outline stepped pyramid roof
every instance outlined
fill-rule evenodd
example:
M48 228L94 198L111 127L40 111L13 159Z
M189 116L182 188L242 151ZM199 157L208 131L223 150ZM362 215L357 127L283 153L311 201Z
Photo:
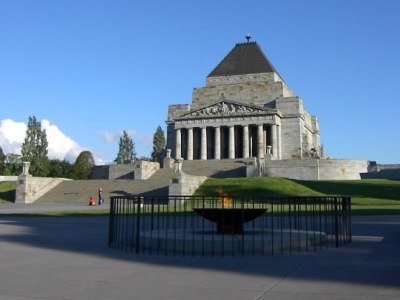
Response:
M273 72L277 73L275 69L256 42L251 42L249 41L244 43L238 43L217 66L208 76L209 77L229 76L236 75L252 74L263 73L268 73Z

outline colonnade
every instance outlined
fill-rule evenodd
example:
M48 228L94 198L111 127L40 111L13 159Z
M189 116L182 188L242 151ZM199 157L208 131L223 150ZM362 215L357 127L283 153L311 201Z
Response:
M192 160L197 159L203 160L212 159L230 159L256 157L261 159L268 155L278 158L280 157L280 126L273 124L255 124L251 125L212 126L196 127L176 128L176 141L175 158L180 159Z

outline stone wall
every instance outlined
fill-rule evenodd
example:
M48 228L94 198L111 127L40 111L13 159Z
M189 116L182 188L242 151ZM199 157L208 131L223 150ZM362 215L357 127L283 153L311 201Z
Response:
M131 179L131 180L135 179L135 165L133 164L117 164L113 165L110 165L96 166L93 171L92 175L92 179L106 179L110 180L121 179Z
M267 83L263 82L249 83L239 83L231 85L222 84L224 85L209 86L201 88L196 88L193 90L192 101L192 109L212 104L216 102L221 98L221 94L224 94L224 96L227 100L240 102L245 104L262 106L276 99L283 97L289 93L285 88L287 88L283 82L279 81L280 82Z
M207 178L206 176L195 176L186 174L183 172L178 172L176 173L175 173L170 182L169 189L169 195L172 196L178 196L193 195L194 193L197 189Z
M17 181L17 178L19 177L15 176L0 176L0 182L5 181Z
M108 165L102 165L100 166L96 166L93 168L92 175L92 179L109 179L109 172L110 166Z
M385 165L373 163L371 161L370 169L368 173L365 173L361 174L361 178L364 179L383 179L396 180L400 180L400 165L398 164L387 164Z
M30 175L22 175L18 176L16 192L16 198L15 203L33 203L42 196L58 185L62 182L70 179L56 178L34 177Z
M298 118L294 118L288 117L290 118L281 118L281 159L297 159L302 157L301 138L301 130Z
M140 160L140 161L135 162L135 180L145 180L149 178L156 172L160 169L160 164L157 162L152 162Z
M368 172L368 168L369 162L365 160L355 160L333 159L301 159L297 160L279 160L281 161L271 160L265 161L264 170L264 176L275 177L281 177L302 180L354 180L361 179L361 173L365 173ZM258 173L253 171L253 174ZM249 175L252 173L250 170Z
M99 166L95 167L92 175L92 179L101 179L114 180L118 179L139 180L143 180L147 179L160 169L160 164L157 162L152 162L139 160L132 164L119 164Z

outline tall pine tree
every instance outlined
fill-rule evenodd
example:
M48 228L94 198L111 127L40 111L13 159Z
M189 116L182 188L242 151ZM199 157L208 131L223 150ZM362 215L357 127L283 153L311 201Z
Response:
M132 164L136 160L136 156L135 145L132 139L125 130L124 130L119 142L119 151L117 155L117 158L113 161L119 164Z
M152 161L159 162L161 165L164 156L164 152L166 143L166 140L164 135L164 131L162 130L161 126L158 126L153 136L153 150L151 156Z
M26 161L30 162L30 173L35 176L46 176L48 171L48 160L47 156L48 152L48 144L46 130L44 129L42 130L40 122L38 122L34 116L29 117L26 134L22 147L21 151L22 157L22 161Z

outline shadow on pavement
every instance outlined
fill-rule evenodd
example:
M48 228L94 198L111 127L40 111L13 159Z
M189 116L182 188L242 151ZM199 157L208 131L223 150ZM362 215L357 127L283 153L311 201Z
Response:
M353 217L353 244L340 248L299 254L256 257L193 257L144 255L124 252L107 247L108 229L108 217L36 217L6 216L2 215L0 219L0 243L17 243L28 247L49 249L64 252L70 252L96 256L112 259L124 260L130 262L187 268L195 268L227 272L245 273L258 276L276 276L285 277L289 275L293 278L303 280L316 280L396 287L400 287L400 216L360 217Z

